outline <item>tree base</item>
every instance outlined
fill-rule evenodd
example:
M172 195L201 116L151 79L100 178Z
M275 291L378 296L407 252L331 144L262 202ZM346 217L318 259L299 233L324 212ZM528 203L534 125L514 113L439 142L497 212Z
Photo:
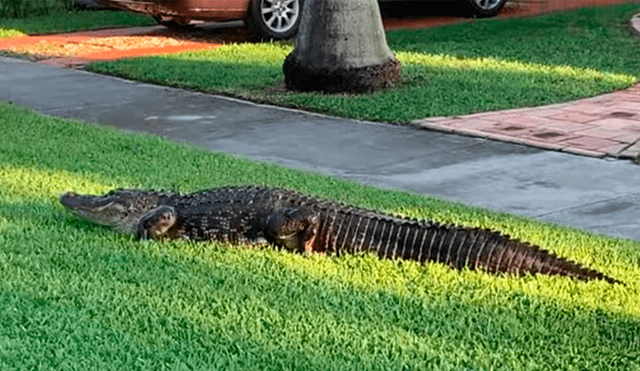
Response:
M370 92L382 88L391 86L398 82L401 76L401 70L400 63L397 59L393 58L380 65L369 66L349 69L339 68L332 69L308 67L302 66L299 60L293 56L293 53L286 58L283 66L283 70L285 77L285 87L291 90L307 92L312 91L316 91L328 93L357 93Z

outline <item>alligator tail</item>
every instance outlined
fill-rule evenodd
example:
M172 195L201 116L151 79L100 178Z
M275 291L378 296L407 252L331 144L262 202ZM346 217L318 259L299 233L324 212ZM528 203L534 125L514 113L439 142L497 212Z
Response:
M599 279L613 284L621 282L580 264L558 256L537 246L521 242L499 233L484 229L459 227L430 222L395 218L365 213L357 209L337 211L324 209L321 213L318 235L314 244L314 250L354 253L360 251L376 252L382 258L414 260L423 263L427 261L440 262L458 269L481 269L491 273L501 273L518 275L531 274L541 274L567 276L584 281Z
M491 231L477 228L471 229L435 224L427 224L427 229L431 231L434 243L428 246L426 254L431 261L438 261L459 269L466 267L470 269L481 269L491 273L502 273L518 275L531 274L541 274L565 276L584 281L593 280L604 280L612 284L621 282L595 270L585 267L578 263L566 259L537 246L515 240L506 235ZM421 252L418 250L413 254Z

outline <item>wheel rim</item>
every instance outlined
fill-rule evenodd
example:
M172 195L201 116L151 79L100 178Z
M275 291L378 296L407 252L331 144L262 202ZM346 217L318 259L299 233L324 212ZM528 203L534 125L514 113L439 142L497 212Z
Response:
M478 7L484 10L491 10L495 8L500 5L501 0L473 0Z
M284 33L291 29L295 24L300 14L299 0L261 0L261 13L264 24L272 31L278 33Z

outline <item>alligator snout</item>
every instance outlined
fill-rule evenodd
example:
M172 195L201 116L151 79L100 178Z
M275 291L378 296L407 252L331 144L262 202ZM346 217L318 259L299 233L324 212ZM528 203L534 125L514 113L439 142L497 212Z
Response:
M74 192L68 192L61 195L59 199L62 204L67 208L71 210L76 211L80 209L86 209L90 210L99 207L103 206L109 202L107 198L99 196L84 195L78 194Z
M59 197L60 202L66 207L69 208L73 207L73 200L79 195L73 192L68 192L63 194Z

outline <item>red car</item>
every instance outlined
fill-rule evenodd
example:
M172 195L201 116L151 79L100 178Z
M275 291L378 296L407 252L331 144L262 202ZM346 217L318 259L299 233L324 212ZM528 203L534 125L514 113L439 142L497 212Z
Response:
M304 0L95 0L100 4L107 7L117 8L152 15L158 23L171 28L185 28L201 22L216 21L245 20L251 29L259 36L265 39L287 39L293 37L297 31L301 16L301 11ZM462 0L471 10L474 16L483 17L496 16L507 0ZM382 2L395 0L378 0Z
M301 14L301 8L303 0L96 0L99 4L106 7L122 9L150 15L160 24L172 28L186 28L198 23L213 21L245 20L255 33L265 39L287 39L292 37L296 34Z

